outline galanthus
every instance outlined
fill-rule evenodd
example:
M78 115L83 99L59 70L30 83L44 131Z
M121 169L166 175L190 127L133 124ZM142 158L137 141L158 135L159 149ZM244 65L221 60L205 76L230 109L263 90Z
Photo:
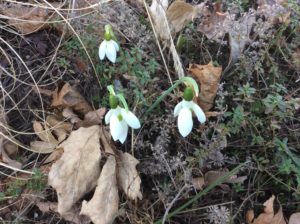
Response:
M105 122L106 124L110 124L110 130L113 140L115 141L119 140L122 143L124 143L127 137L128 133L128 126L129 126L134 129L137 129L141 127L140 121L139 120L132 112L128 110L127 105L125 100L122 96L118 95L115 95L113 90L111 95L109 99L111 108L105 117ZM125 108L122 108L119 104L119 98L124 105L125 102ZM112 87L110 87L111 89L112 91Z
M182 136L185 137L191 132L193 125L192 112L194 112L197 118L200 123L204 123L206 121L206 117L203 111L197 104L193 102L194 92L193 94L193 89L190 87L186 87L185 92L184 90L183 100L177 104L174 110L174 115L175 117L179 116L177 122L179 131Z
M102 43L100 44L99 49L99 56L100 60L102 60L106 57L105 56L113 63L117 62L116 61L117 53L119 51L119 47L116 41L114 40L113 39L114 35L112 29L110 25L106 25L105 28L104 39Z

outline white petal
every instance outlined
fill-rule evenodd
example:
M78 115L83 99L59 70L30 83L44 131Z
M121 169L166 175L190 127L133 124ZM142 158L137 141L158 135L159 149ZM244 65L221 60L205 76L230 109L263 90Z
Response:
M116 49L113 43L109 41L108 43L107 41L106 55L109 60L113 63L115 63L116 59Z
M113 113L113 112L112 108L111 110L109 110L105 116L105 123L106 125L110 123L110 119Z
M174 117L177 117L181 108L182 108L182 102L178 103L175 107L174 112Z
M190 109L184 107L180 110L178 118L178 126L180 134L184 137L186 137L191 131L193 126L192 113Z
M127 137L128 131L128 126L126 122L125 121L124 119L121 123L122 125L122 133L120 137L119 136L119 141L123 144L125 141Z
M110 130L113 140L116 141L119 139L122 133L123 128L122 127L121 123L118 118L118 117L113 115L112 117L111 115L110 124Z
M99 57L102 61L104 59L106 51L107 45L107 41L105 40L100 44L99 51Z
M121 109L121 112L123 117L129 126L134 129L137 129L141 127L140 121L138 119L132 112L128 111L124 110L126 109Z
M187 108L192 109L192 108L195 103L192 101L190 101L182 100L182 107L186 107Z
M199 121L199 122L204 123L206 121L206 117L202 109L195 103L193 106L193 110L197 117Z
M117 52L118 50L119 52L119 46L116 41L112 40L111 40L114 45L114 46Z

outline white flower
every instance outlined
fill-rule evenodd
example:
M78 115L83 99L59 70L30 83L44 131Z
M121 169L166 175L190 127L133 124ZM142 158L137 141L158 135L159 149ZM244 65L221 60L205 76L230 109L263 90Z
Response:
M183 99L180 103L177 104L174 110L174 115L175 117L179 116L177 122L179 131L182 136L185 137L191 132L193 125L192 112L194 112L199 122L203 123L206 121L206 117L202 109L195 103L191 100L192 101L187 101Z
M115 63L116 59L117 51L119 51L119 47L116 41L112 40L112 39L108 41L104 39L102 43L100 44L99 51L99 56L101 60L103 60L105 56L113 63Z
M105 123L108 124L110 123L110 130L113 140L115 141L119 140L122 143L124 143L126 139L128 132L128 124L132 129L137 129L141 127L140 123L138 119L132 112L128 111L127 111L119 106L118 106L114 109L110 109L108 113L106 114L105 119Z

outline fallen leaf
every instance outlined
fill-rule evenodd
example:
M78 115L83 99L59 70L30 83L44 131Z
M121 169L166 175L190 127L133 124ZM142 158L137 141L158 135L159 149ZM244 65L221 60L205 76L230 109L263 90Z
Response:
M64 118L69 119L72 124L76 124L82 122L82 120L78 117L79 116L75 114L71 108L64 108L62 113L63 117L66 117Z
M198 190L202 190L203 186L205 185L205 181L204 177L197 177L192 179L192 184L194 188Z
M257 218L253 219L254 217L253 209L251 212L251 210L246 213L246 220L248 223L249 224L286 224L285 220L284 219L281 206L280 207L279 211L275 214L274 213L274 203L275 197L273 194L272 197L268 199L268 200L264 202L264 212L260 214Z
M141 180L141 179L136 169L136 165L140 162L138 160L126 152L124 154L122 151L118 150L117 157L117 178L119 187L120 187L131 200L136 200L138 197L141 201L142 199L142 194L140 190Z
M197 8L192 5L182 1L174 1L169 7L167 11L167 16L168 20L172 26L176 33L182 30L187 23L193 20L193 19L197 13Z
M54 161L56 161L61 158L61 155L62 157L64 151L63 148L56 148L56 150L51 153L44 162L44 164L46 164L50 163Z
M92 199L89 201L83 201L81 210L80 214L86 215L91 218L92 221L96 224L111 224L117 215L119 203L119 198L117 186L116 169L116 162L115 157L111 155L108 158L101 172L101 174L98 180L96 189Z
M30 147L33 152L45 154L52 153L55 149L57 146L57 144L49 143L51 142L37 141L34 141L30 142Z
M0 7L1 12L8 20L8 24L15 27L17 30L23 34L29 34L37 31L43 28L45 28L49 27L49 25L48 21L53 17L54 13L54 11L46 8L37 6L33 7L29 7L24 5L18 4L1 4ZM59 8L60 4L55 3L51 3L55 8Z
M255 215L254 216L254 211L255 210L251 209L247 211L246 214L246 223L251 224L254 219Z
M89 111L86 115L85 113L84 119L81 124L80 126L83 127L88 127L93 125L97 125L102 123L102 120L106 112L106 109L104 108L100 108L100 109L92 111Z
M56 107L62 106L63 108L69 107L79 114L84 115L89 112L93 110L92 108L84 98L76 91L74 87L72 87L69 83L65 83L61 89L57 88L53 91L53 98L51 106Z
M85 194L95 188L100 171L99 163L101 158L99 137L100 130L99 126L96 125L88 128L81 128L71 133L68 139L59 145L58 148L63 148L64 152L61 158L52 165L48 178L48 183L57 191L58 201L58 212L64 217L71 211L74 204Z
M289 220L289 224L300 224L300 212L296 213L295 213L291 215Z
M42 122L34 121L33 122L33 128L36 135L43 141L47 143L55 144L55 145L59 144L59 142L52 134L50 129L46 123L42 124Z
M214 100L217 93L219 87L220 77L222 72L222 68L220 67L216 67L210 62L209 64L205 65L190 64L188 70L192 75L200 84L200 91L201 93L198 99L198 103L203 110L206 111L210 110L213 106Z
M44 213L58 212L57 207L58 207L56 202L50 202L48 201L46 202L38 200L38 201L35 202L35 204L39 209L41 211ZM78 212L79 211L74 210L74 212L69 214L67 215L69 216L65 216L64 219L73 223L78 224L86 224L90 223L90 219L84 217L79 215Z
M104 149L101 151L103 151L107 154L111 155L115 155L115 150L114 150L112 145L111 142L111 137L109 132L108 132L102 127L100 130L100 132L101 146L102 144Z
M226 170L213 170L206 172L204 176L204 180L206 185L210 185L216 181L218 179L223 176L227 174L229 172ZM223 182L226 183L243 183L247 178L247 176L241 176L239 177L235 175L233 175L229 177Z
M7 118L3 107L1 105L0 108L0 161L2 161L7 164L13 167L20 169L23 165L21 163L11 158L17 157L16 156L18 152L18 145L14 143L17 142L10 134L8 129L10 128L7 123Z
M73 125L67 122L60 121L57 117L51 115L46 118L46 122L43 122L33 121L33 128L36 134L42 141L34 141L30 142L30 146L32 151L38 153L45 153L45 154L53 152L59 143L60 143L67 138L73 127Z
M300 48L298 49L294 52L293 52L291 56L292 56L292 61L293 65L297 71L300 71Z

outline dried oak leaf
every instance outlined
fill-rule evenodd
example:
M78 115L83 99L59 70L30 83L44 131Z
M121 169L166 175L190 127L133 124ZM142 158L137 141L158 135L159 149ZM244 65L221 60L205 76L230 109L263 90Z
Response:
M300 224L300 212L296 213L295 213L291 215L289 220L289 224Z
M119 188L121 188L130 199L135 200L138 198L142 201L142 194L140 190L141 180L141 179L136 169L136 165L140 162L138 160L129 154L118 150L117 157L117 177Z
M53 98L51 106L56 107L57 107L61 106L65 108L69 107L79 114L84 115L89 112L93 110L91 106L89 104L81 95L78 91L68 83L65 83L61 89L57 88L53 91Z
M0 10L3 14L8 20L8 24L15 27L17 30L23 34L29 34L37 31L43 28L47 28L49 25L48 21L53 17L54 13L55 12L44 7L34 6L36 7L30 7L19 4L9 4L7 5L3 4L1 5L0 6ZM54 3L50 3L56 8L58 8L60 4Z
M97 187L94 194L92 199L89 201L83 201L81 210L80 214L86 215L91 218L92 221L96 224L111 224L117 215L119 203L119 198L117 185L116 170L116 161L114 156L110 155L104 165L97 183Z
M169 7L167 11L167 16L168 20L172 26L176 33L182 30L187 23L193 20L195 16L197 13L197 8L192 5L182 1L174 1Z
M249 210L246 214L246 222L249 224L286 224L285 220L284 219L281 206L280 207L279 211L275 214L274 213L274 203L275 197L273 194L272 197L267 200L263 205L265 206L264 211L264 212L260 214L257 218L254 219L254 214L253 210Z
M81 128L71 133L67 140L66 140L57 147L63 148L64 152L61 158L52 165L48 178L48 183L57 191L58 199L58 211L63 217L68 215L72 210L73 205L85 194L95 188L100 171L100 167L99 165L101 157L99 137L100 127L96 125L88 128Z
M217 91L219 87L220 77L222 72L222 68L220 67L215 67L210 61L210 63L206 65L190 64L188 70L200 85L200 91L201 93L198 99L198 103L204 111L206 111L210 110L213 106L214 100L217 93Z

